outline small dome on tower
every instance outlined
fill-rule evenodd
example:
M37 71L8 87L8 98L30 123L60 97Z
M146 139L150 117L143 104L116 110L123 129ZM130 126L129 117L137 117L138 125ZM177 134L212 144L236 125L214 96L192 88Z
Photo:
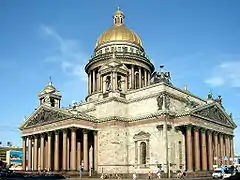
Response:
M60 108L60 103L61 97L62 97L60 93L52 84L51 77L50 80L47 86L45 86L45 87L38 95L40 101L40 105L44 105L42 104L53 107L57 107Z
M48 86L43 87L45 88L40 92L40 96L41 94L52 93L57 93L55 92L59 93L59 91L52 85L52 81L50 80L47 85Z
M111 42L128 42L143 47L142 42L139 36L133 31L128 28L124 25L124 13L118 7L118 9L114 14L113 19L114 23L113 26L108 29L102 33L98 39L96 44L96 48L104 44Z

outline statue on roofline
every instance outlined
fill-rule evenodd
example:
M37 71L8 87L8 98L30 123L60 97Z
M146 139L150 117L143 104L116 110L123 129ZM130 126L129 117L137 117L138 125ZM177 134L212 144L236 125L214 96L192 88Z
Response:
M162 64L160 67L160 71L158 72L155 71L152 75L151 78L153 84L161 82L168 83L166 84L172 85L171 81L170 83L171 77L170 72L166 72L162 71L162 70L164 66Z

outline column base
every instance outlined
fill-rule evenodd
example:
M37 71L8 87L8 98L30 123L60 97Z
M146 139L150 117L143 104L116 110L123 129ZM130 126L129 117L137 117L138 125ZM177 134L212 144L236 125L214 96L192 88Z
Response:
M202 170L198 169L195 169L195 172L200 172Z

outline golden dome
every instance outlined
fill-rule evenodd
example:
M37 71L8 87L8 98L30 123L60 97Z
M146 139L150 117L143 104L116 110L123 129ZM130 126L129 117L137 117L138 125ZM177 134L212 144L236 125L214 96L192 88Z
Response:
M124 15L122 11L118 8L118 10L114 13L114 17L113 15L114 22L113 26L108 29L101 34L97 41L96 46L97 47L98 47L103 44L110 42L127 42L135 44L142 47L142 42L139 36L133 31L128 28L124 25Z

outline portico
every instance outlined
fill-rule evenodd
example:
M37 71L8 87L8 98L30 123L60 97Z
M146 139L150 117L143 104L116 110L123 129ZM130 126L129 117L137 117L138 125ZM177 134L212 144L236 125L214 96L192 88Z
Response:
M230 158L229 159L234 157L233 150L234 149L231 149L233 142L233 135L222 132L216 131L199 126L188 124L190 125L178 126L176 128L177 130L182 131L185 137L186 155L186 170L190 172L193 171L208 171L213 170L213 165L220 165L221 163L220 159L226 156ZM217 157L216 161L213 157ZM227 164L231 163L228 160ZM230 143L230 146L227 144Z
M75 171L80 169L80 165L83 160L84 164L84 170L87 171L89 170L89 166L93 168L98 166L96 164L97 153L95 149L93 152L94 163L89 165L89 151L90 147L97 149L97 131L80 128L74 127L70 128L60 129L51 131L24 136L22 137L23 141L23 168L26 169L26 157L28 157L28 170L32 170L37 171L46 169L52 171L57 171L61 170L66 171L68 170ZM28 151L25 150L28 148ZM40 157L37 156L40 155Z

